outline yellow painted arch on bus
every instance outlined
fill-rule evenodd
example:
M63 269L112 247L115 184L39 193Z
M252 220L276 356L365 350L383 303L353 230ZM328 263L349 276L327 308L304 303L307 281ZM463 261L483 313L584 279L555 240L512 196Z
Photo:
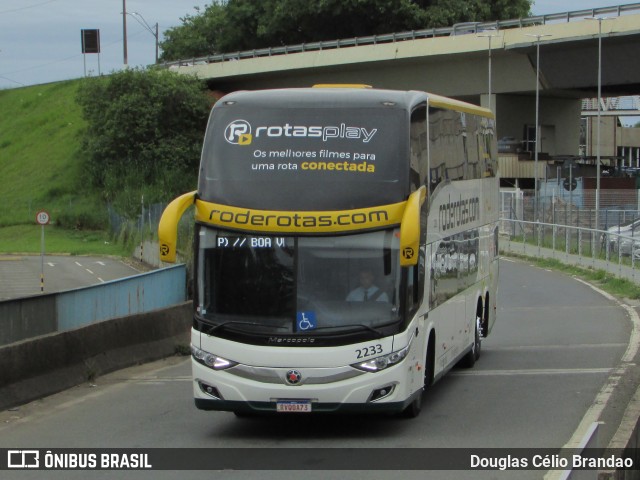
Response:
M158 228L158 233L160 253L160 259L165 262L173 263L176 261L177 243L177 234L178 222L188 207L195 202L196 190L182 195L173 200L165 209L160 220Z
M418 260L420 233L420 211L426 197L426 189L424 186L410 195L407 201L375 207L336 211L281 211L259 210L228 206L196 199L196 191L187 193L172 201L166 208L161 218L158 230L161 261L175 263L177 247L177 227L180 219L188 207L195 203L195 218L198 222L236 230L268 233L317 234L343 233L382 228L401 225L400 236L401 266L415 265Z
M411 266L417 264L419 255L420 229L420 213L422 205L426 198L426 187L422 186L421 188L411 194L406 203L406 207L403 214L400 233L400 266Z

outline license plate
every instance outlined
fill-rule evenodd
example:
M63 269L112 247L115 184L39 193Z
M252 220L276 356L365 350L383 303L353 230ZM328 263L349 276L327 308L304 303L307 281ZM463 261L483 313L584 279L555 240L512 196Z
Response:
M312 405L310 401L283 401L281 400L276 402L276 408L277 412L298 413L307 413L312 411Z

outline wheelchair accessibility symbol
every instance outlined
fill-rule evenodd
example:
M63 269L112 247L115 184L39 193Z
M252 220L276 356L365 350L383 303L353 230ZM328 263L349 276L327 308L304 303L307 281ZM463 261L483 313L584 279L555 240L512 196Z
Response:
M302 311L297 313L297 319L296 323L298 332L312 330L317 328L317 324L315 314L315 312L309 311Z

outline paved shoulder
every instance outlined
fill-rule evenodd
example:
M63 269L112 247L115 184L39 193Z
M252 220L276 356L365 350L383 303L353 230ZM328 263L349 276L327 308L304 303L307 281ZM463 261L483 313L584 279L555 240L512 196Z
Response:
M117 258L105 257L63 256L46 256L42 257L35 255L1 255L0 260L0 301L15 298L41 294L40 275L44 274L44 293L53 293L97 284L141 273L141 268Z

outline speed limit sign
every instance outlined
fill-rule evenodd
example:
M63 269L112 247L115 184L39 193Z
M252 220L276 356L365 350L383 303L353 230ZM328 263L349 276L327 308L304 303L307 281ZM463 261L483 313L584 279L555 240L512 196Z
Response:
M44 210L42 210L37 212L36 217L36 222L40 225L45 225L49 224L50 220L50 216L48 212Z

